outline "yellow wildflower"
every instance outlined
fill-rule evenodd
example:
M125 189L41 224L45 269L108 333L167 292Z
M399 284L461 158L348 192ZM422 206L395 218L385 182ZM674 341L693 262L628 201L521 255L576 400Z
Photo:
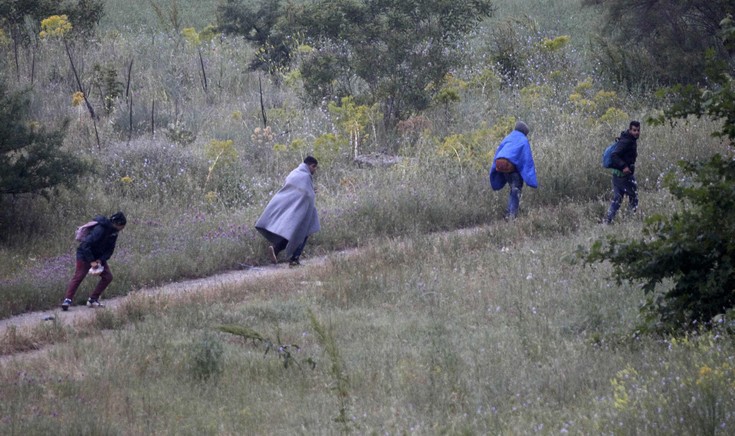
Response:
M73 94L72 99L72 106L75 107L81 105L84 99L84 94L80 91L78 91Z
M181 33L184 38L192 45L196 46L200 44L200 38L195 28L191 27L187 27L189 28L184 28Z
M67 33L72 30L72 25L68 20L68 15L53 15L41 21L41 31L38 35L43 39L49 37L62 37Z
M214 203L217 200L218 196L216 192L214 191L210 191L205 194L205 200L210 204Z
M9 45L11 41L10 39L2 29L0 29L0 46L5 46Z
M126 184L130 184L134 181L133 180L130 176L125 176L120 179L122 183Z
M551 52L556 51L567 45L571 39L571 37L567 35L563 35L552 39L546 38L540 43L542 49Z

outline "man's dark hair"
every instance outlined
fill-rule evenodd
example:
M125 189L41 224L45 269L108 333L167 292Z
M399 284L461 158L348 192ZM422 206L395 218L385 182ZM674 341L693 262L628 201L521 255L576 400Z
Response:
M126 225L126 218L124 214L121 211L114 214L110 217L110 221L114 224L121 225Z
M514 130L516 130L523 133L523 134L527 136L528 135L530 130L528 125L524 122L522 121L518 121L515 126Z
M635 120L634 120L630 122L629 127L629 128L634 127L640 128L640 122Z
M307 156L304 160L303 163L307 164L308 165L315 164L313 165L318 165L318 160L311 156Z

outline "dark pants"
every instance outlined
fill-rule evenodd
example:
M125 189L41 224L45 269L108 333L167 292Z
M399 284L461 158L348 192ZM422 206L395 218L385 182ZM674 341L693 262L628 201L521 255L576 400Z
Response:
M68 285L65 298L73 300L75 293L85 277L86 277L91 266L92 263L77 259L75 273ZM102 261L102 265L104 269L100 276L100 280L90 296L93 299L98 299L113 279L109 266L106 261Z
M510 189L506 214L506 218L516 218L518 214L522 189L524 184L522 177L519 172L513 172L511 173L504 173L505 179L508 184Z
M290 260L298 260L302 253L308 239L308 235L303 241L296 249L292 255ZM281 240L273 244L274 249L276 256L281 251L285 249L289 241L281 237Z
M620 208L624 197L626 194L628 197L628 207L629 211L634 212L637 210L638 203L637 188L637 183L633 174L629 174L621 177L614 175L612 176L613 194L613 198L606 216L606 222L611 223L614 219L616 214Z
M271 232L265 229L256 227L257 230L270 242L274 249L276 256L285 249L289 241L281 236ZM303 241L296 249L292 255L290 260L298 260L302 253L308 239L308 235Z

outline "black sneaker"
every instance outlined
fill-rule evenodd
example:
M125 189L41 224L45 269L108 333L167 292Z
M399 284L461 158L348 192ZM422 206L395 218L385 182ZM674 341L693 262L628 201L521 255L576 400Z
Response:
M104 307L104 303L103 305L98 299L89 298L86 304L88 307L93 308L99 308Z
M63 311L67 311L72 304L72 300L67 298L62 302L61 307Z
M290 267L294 267L301 266L299 259L295 258L290 260L289 265Z

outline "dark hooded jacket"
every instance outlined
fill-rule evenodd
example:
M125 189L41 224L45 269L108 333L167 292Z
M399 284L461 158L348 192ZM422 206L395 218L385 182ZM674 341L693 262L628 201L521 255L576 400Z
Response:
M76 259L91 262L97 260L106 261L111 257L114 252L118 235L118 231L107 217L101 215L94 218L94 221L99 222L91 230L80 244L77 250Z
M617 142L617 144L612 154L612 168L622 171L627 166L633 175L635 169L635 165L637 157L637 139L627 131L622 132Z

